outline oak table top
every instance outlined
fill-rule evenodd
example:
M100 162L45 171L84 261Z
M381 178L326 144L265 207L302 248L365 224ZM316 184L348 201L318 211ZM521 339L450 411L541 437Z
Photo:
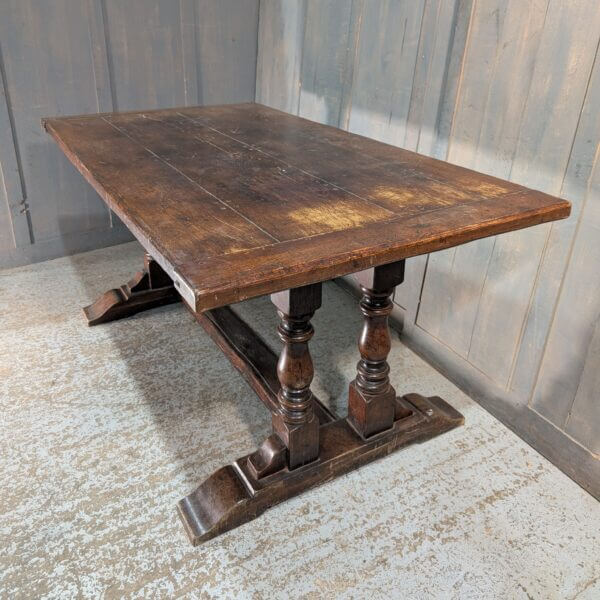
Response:
M317 282L481 238L569 216L570 205L567 201L483 174L253 103L53 118L43 123L67 156L173 280L178 291L194 311L199 312L252 297Z

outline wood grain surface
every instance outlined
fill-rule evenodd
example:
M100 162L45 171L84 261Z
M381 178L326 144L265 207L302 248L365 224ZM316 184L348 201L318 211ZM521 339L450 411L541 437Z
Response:
M525 187L256 104L243 104L46 119L45 126L64 152L174 280L186 302L197 312L256 296L332 278L367 268L568 216L569 202Z

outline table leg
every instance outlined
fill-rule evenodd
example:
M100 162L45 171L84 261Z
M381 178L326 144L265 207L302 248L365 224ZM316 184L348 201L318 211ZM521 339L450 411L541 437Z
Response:
M360 435L366 438L392 427L394 420L394 408L396 393L390 383L389 374L390 368L386 360L391 348L391 340L388 322L388 317L392 310L391 295L395 287L403 281L404 271L404 260L353 274L360 286L363 296L360 302L360 308L364 316L364 324L359 340L359 350L361 357L357 366L357 377L350 385L349 392L348 419Z
M144 258L144 268L139 272L126 284L106 292L92 304L83 309L89 326L91 326L127 317L145 310L179 301L180 297L176 291L172 281L162 268L147 252Z
M271 298L278 311L281 322L278 328L278 334L284 345L278 360L276 369L279 385L276 406L270 407L272 414L273 435L269 436L256 452L248 458L248 468L257 480L285 468L291 470L316 460L319 453L319 427L321 422L328 422L320 410L321 420L315 413L315 400L309 386L314 374L313 363L307 346L314 333L310 320L321 304L322 292L320 283L272 294Z
M284 345L277 364L260 337L228 309L218 309L195 316L233 363L244 375L272 413L273 432L257 450L216 471L191 493L178 503L178 511L191 542L196 545L255 518L271 506L401 448L434 437L463 423L463 417L440 398L410 394L397 398L389 382L387 359L390 343L387 318L390 309L389 298L394 286L402 280L403 263L367 271L356 275L364 293L361 305L366 321L358 344L361 355L357 376L350 389L348 418L338 418L315 400L309 389L314 370L307 345L313 334L309 319L321 303L321 286L307 286L272 296L281 318L279 333Z
M272 295L272 301L277 307L281 322L278 328L279 336L284 345L277 366L277 373L281 386L278 394L279 410L273 414L272 419L274 431L286 445L288 452L288 468L293 469L313 461L319 456L319 421L313 411L313 397L310 388L314 373L313 365L307 344L315 332L309 321L321 304L321 283L316 284L289 290Z

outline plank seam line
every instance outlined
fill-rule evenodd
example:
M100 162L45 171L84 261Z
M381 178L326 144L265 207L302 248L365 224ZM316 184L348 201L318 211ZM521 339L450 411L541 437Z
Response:
M567 266L570 262L574 249L575 241L577 238L583 218L583 213L589 197L590 193L592 177L594 176L596 167L600 165L599 159L600 151L600 145L598 145L593 164L593 168L591 172L585 197L579 217L575 233L574 232L572 243L569 254ZM562 427L566 427L569 422L571 415L573 411L578 392L581 385L581 381L589 353L590 349L588 346L585 360L581 369L575 393L571 402L567 416ZM561 282L560 293L563 288L563 283L566 278L566 268ZM557 309L558 301L556 303L555 309ZM593 339L589 341L591 346ZM553 313L553 323L555 314Z
M257 94L257 89L259 60L258 59L259 55L260 37L260 30L261 8L262 3L261 0L257 0L257 11L256 30L255 63L254 88L252 97L256 102ZM196 3L194 3L194 13L196 13Z
M356 48L356 35L353 29L354 22L353 19L355 0L351 0L347 32L346 33L346 49L344 57L344 68L342 74L342 79L340 100L338 108L338 112L336 121L339 128L343 130L342 119L342 113L345 103L344 98L348 91L348 73L352 72L352 77L350 81L350 92L352 87L354 72L354 66L355 56L352 57L352 63L350 56Z
M391 125L394 114L394 108L395 100L397 89L393 89L390 101L390 109L387 124L388 129ZM402 59L403 57L405 40L407 23L408 18L406 16L404 19L404 24L402 34L402 38L400 50L400 58L399 62L402 63ZM406 133L406 118L404 124L404 128ZM417 61L417 56L415 59L415 66ZM414 79L414 69L413 71L413 81ZM386 13L386 17L388 16Z
M102 70L106 70L106 74L109 82L109 92L111 107L114 111L113 100L112 87L110 83L110 78L108 60L108 52L105 22L102 7L98 5L100 13L98 18L98 11L94 6L94 0L88 0L87 4L88 18L88 34L90 46L92 74L94 83L97 111L99 113L106 108L104 106L104 101L101 101L100 84L98 77L98 73ZM94 48L95 36L103 38L101 43L105 61L97 65L96 55ZM108 214L109 228L113 228L115 224L112 210L105 204L106 209ZM102 23L97 23L99 19Z
M454 50L455 38L460 4L461 0L456 0L454 5L451 25L451 29L446 48L443 75L439 93L434 123L433 124L433 145L429 148L436 159L439 155L436 149L439 142L440 128L442 119L444 104L444 99L448 91L448 76ZM439 37L436 30L436 49ZM418 142L420 146L421 131L419 131L419 138Z
M563 427L566 428L569 424L572 414L574 410L576 401L581 387L584 373L586 369L586 366L590 357L590 352L592 351L592 347L594 343L593 333L586 351L585 358L582 363L582 365L579 376L576 389L568 411L567 416L565 419Z
M415 146L415 151L419 151L423 122L424 108L426 103L425 99L429 94L431 83L431 73L433 68L434 58L438 47L439 35L439 29L440 14L442 9L442 5L441 1L438 5L436 12L435 28L433 38L432 49L430 59L427 66L427 74L424 87L423 103L422 103L420 115L420 123ZM414 76L413 78L413 88L411 91L411 104L412 102L412 94L414 90ZM438 99L438 109L441 98L441 93ZM423 23L422 21L420 39L422 35ZM435 134L435 122L433 134ZM426 4L424 4L424 13Z
M296 169L306 175L346 193L364 202L387 212L394 216L398 216L398 214L375 202L352 192L344 188L318 176L297 166L287 162L277 156L270 153L255 145L249 144L196 119L190 117L184 114L177 112L177 114L189 120L194 123L199 124L219 134L229 138L246 147L257 151L291 168Z
M364 0L353 0L353 7L355 2L359 5L359 12L357 19L354 46L355 44L351 65L352 63L352 77L350 82L350 86L348 102L344 117L345 123L344 121L343 129L349 131L349 125L351 116L353 100L353 93L358 75L359 61L359 54L362 40L361 37L363 13L364 13ZM341 118L341 111L340 113L340 120Z
M407 117L405 125L403 148L406 148L407 144L408 128L411 112L411 108L413 104L415 93L415 79L421 53L420 51L423 33L425 11L428 3L425 1L422 8L419 33L419 38L417 46L417 53L413 70L411 86L411 93L408 106ZM418 149L421 127L423 119L423 113L430 75L432 60L430 59L427 65L427 74L425 82L423 99L419 108L419 120L420 124L416 142L413 147L415 151ZM435 47L435 42L437 35L437 25L441 4L438 4L436 15L436 27L434 31L434 38L433 47Z
M455 122L456 123L455 119L460 101L464 80L464 74L466 59L470 49L473 26L473 17L475 12L475 8L477 4L477 0L473 0L469 17L468 29L461 62L461 66L458 81L458 85L454 102L454 109L452 113L452 118L450 130L448 134L448 144L446 150L446 159L447 161L450 154L451 145L454 138Z
M193 1L193 8L194 30L194 48L195 70L197 103L202 104L203 94L202 76L201 69L201 59L200 61L201 53L199 35L198 29L199 25L199 19L198 10L196 6L197 2Z
M426 256L422 279L420 283L419 292L417 299L417 305L415 309L415 314L413 322L416 327L418 318L421 306L423 291L424 291L425 283L426 278L429 265L430 254L429 252Z
M274 236L255 223L250 219L206 189L166 160L152 151L139 141L134 138L111 122L104 117L100 118L120 133L125 136L162 162L178 173L187 180L194 185L240 216L245 220L267 235L277 243L281 242Z
M489 277L489 273L498 237L499 236L494 236L492 246L488 258L485 272L479 293L479 297L475 314L473 321L467 352L467 360L471 363L471 352L474 335L477 327L477 322L480 311L483 296L486 283Z
M195 86L195 97L192 98L193 102L198 103L200 102L198 95L198 57L197 38L196 15L196 2L191 3L191 12L193 36L193 43L190 45L193 52L193 69L189 69L189 56L190 48L186 47L186 43L184 42L186 23L185 19L188 11L185 10L184 3L187 4L186 0L179 0L179 27L181 46L181 61L183 77L183 94L185 105L190 105L190 92Z
M19 207L19 213L25 215L28 230L29 240L29 245L35 244L35 238L31 216L28 204L28 198L26 184L23 169L20 148L18 139L16 129L5 69L2 48L0 44L0 85L4 91L5 103L13 145L13 149L17 170L21 192L21 198L18 203ZM8 212L11 223L12 235L15 248L18 248L21 241L17 239L12 212L10 209L10 198L6 189L6 200L8 207ZM6 188L6 182L3 175L5 190Z
M253 101L255 103L260 102L258 97L261 92L262 88L263 71L262 64L262 28L261 9L262 1L258 0L259 9L258 10L257 42L256 64L255 71L255 91Z
M111 52L110 51L110 36L107 15L106 0L100 0L101 12L102 13L103 27L107 60L108 75L113 111L117 111L118 107L116 95L116 89L114 77L114 65Z
M298 94L296 110L296 115L299 115L300 111L300 107L302 88L302 83L304 55L304 50L306 34L307 27L306 27L308 7L306 2L302 2L301 6L302 6L303 17L302 24L302 34L301 38L302 42L300 50L300 55L298 75Z

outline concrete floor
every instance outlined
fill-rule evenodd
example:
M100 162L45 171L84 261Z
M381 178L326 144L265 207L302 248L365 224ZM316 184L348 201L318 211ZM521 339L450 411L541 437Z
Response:
M86 326L79 308L107 289L126 281L141 264L141 249L134 243L0 273L0 432L3 451L0 460L0 597L5 598L132 598L178 597L201 598L481 598L600 599L600 504L395 339L390 359L395 389L441 395L465 415L467 425L426 443L397 453L267 511L264 516L195 549L187 543L174 504L216 468L252 450L269 432L268 413L182 306L171 306L91 329ZM354 341L361 321L354 300L333 284L326 285L324 305L314 320L316 334L311 347L317 371L314 390L342 413L347 383L353 376L357 353ZM238 307L276 347L274 310L265 298Z

